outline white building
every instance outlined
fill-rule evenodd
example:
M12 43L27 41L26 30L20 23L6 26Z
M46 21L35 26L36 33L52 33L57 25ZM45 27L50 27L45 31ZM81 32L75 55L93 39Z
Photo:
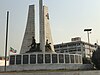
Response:
M88 42L81 41L81 38L79 37L75 37L77 38L73 38L72 37L71 42L58 44L54 45L55 51L55 52L60 53L64 53L77 54L82 54L82 57L86 57L90 58L90 57L92 54L95 49L96 51L96 46L92 44L86 43Z

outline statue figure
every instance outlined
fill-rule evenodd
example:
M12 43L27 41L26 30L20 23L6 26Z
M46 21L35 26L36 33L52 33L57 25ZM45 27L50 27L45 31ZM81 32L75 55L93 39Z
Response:
M48 38L46 41L46 47L45 45L46 49L47 52L51 51L51 47L50 44L52 43L48 43Z
M36 41L34 37L32 37L32 44L27 47L30 47L31 46L30 50L25 53L34 52L36 49Z
M31 48L36 48L36 41L34 37L32 37L33 39L32 38L32 43L31 46L30 44Z

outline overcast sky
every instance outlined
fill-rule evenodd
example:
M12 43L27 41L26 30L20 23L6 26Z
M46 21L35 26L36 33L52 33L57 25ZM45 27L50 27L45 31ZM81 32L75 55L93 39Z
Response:
M92 28L92 33L90 35L90 42L93 44L98 41L99 45L100 43L100 8L100 0L44 0L44 4L48 6L49 8L50 21L52 34L54 44L65 42L70 42L72 37L81 37L83 41L87 42L87 33L85 32L84 31L85 28ZM9 47L13 47L14 49L18 50L18 54L19 53L23 37L25 29L27 19L28 9L29 5L34 4L36 5L36 37L36 41L39 42L39 34L38 11L38 0L0 0L0 56L4 55L5 39L5 35L6 17L6 11L10 11L9 29L8 47L8 51L9 49Z

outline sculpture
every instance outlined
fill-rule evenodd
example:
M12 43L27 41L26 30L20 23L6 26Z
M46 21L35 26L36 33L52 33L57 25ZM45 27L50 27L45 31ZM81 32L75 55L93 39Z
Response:
M52 43L48 43L48 38L46 41L45 50L46 52L50 52L51 51L51 47L50 44Z

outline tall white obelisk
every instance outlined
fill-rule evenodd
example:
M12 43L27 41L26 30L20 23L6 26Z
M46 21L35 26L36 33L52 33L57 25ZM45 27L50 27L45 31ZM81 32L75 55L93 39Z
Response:
M35 37L35 5L30 5L29 8L28 14L27 23L25 31L23 40L20 52L20 54L23 54L27 52L28 50L29 52L30 47L27 47L32 44L32 37Z
M43 15L43 1L41 0L39 0L39 18L40 30L40 51L41 49L44 54L45 52L45 28L44 23L43 20L44 22L43 18L44 20Z
M46 52L52 52L54 53L55 52L54 49L52 37L50 25L49 18L50 20L49 16L48 7L47 6L43 6L43 11L44 21L43 21L45 28L45 46L46 44L47 39L49 44L50 42L49 46L50 44L51 50L49 51L47 51L45 48Z

